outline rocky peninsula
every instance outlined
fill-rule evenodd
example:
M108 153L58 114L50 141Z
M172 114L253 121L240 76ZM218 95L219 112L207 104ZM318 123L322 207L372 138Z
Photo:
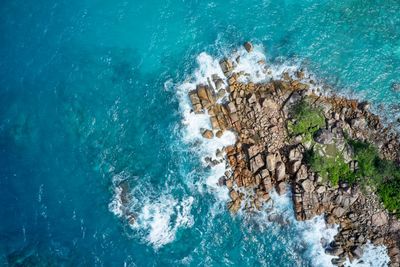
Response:
M279 79L273 79L259 83L243 82L241 78L248 75L242 71L237 71L235 67L241 59L239 57L234 60L226 58L220 61L220 66L225 76L226 84L220 76L214 74L207 84L198 84L196 89L188 94L195 114L207 113L210 117L210 129L202 129L203 138L220 138L226 130L233 131L237 136L236 145L224 147L228 170L220 180L220 185L228 188L231 201L226 205L233 214L241 210L250 212L257 211L270 200L270 190L276 190L278 194L291 193L297 220L308 220L323 213L327 223L340 226L333 242L326 247L326 253L336 256L332 261L335 265L342 266L346 259L351 260L362 257L364 245L369 241L375 244L382 244L387 247L391 266L400 266L400 224L399 220L400 202L400 146L399 137L395 130L385 126L377 115L373 114L368 103L334 96L324 96L313 89L314 81L300 69L292 73L282 73ZM249 41L243 45L248 53L253 53L253 46ZM265 61L257 63L261 65L266 65ZM211 165L214 159L208 159Z

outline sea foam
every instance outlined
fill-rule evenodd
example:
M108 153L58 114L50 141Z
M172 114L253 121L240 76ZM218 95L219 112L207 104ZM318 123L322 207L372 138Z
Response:
M194 146L193 150L200 158L206 167L205 157L215 158L216 149L221 150L228 145L232 145L237 141L234 132L226 131L221 138L204 139L201 134L201 129L212 129L208 114L194 114L188 95L190 91L195 90L198 84L210 84L215 88L212 78L212 74L217 74L227 86L227 80L219 65L220 58L214 58L203 51L197 58L198 68L184 82L177 86L177 94L180 101L180 108L183 115L183 121L184 129L183 138L186 143ZM323 216L317 216L308 221L300 222L295 219L290 194L279 196L276 192L272 192L273 209L263 210L260 215L264 222L268 220L268 214L284 214L283 220L289 221L293 230L301 234L295 242L303 242L307 245L306 256L310 258L313 266L333 266L331 260L336 257L325 254L325 249L333 239L338 231L338 225L327 225ZM272 79L281 79L286 72L292 78L301 67L299 62L272 64L268 64L263 47L255 44L253 53L247 53L244 48L240 48L228 57L237 64L234 71L246 73L238 78L240 82L252 82L257 83L266 82ZM212 167L209 176L205 182L209 191L214 193L220 201L229 201L228 190L224 187L218 186L218 180L230 169L227 162L223 161ZM386 263L388 259L386 248L369 244L365 246L363 257L357 261L346 261L347 266L372 266L376 263ZM302 82L307 83L316 94L328 95L332 93L326 85L306 69L302 69L305 77ZM236 62L237 57L241 59ZM202 187L199 185L200 192Z
M180 199L175 198L168 188L160 194L155 192L149 182L144 179L140 179L135 176L131 176L128 172L124 171L113 176L113 187L114 195L109 205L109 210L117 216L128 220L131 228L142 241L151 245L154 249L158 249L164 245L173 242L179 229L190 228L194 222L191 210L194 199L192 196L186 196ZM125 182L130 182L125 187L128 192L123 192L124 188L120 185ZM127 199L128 203L124 203L123 199ZM130 220L133 216L134 220Z

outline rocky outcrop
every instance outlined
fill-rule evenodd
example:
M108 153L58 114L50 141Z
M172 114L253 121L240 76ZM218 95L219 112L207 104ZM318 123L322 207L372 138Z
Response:
M351 260L362 256L364 244L369 240L376 244L387 245L392 266L400 266L400 223L394 215L387 212L372 191L362 191L358 186L345 183L333 186L311 170L304 160L305 154L311 143L300 136L288 136L287 125L291 119L290 110L299 101L304 100L322 110L326 121L326 127L318 131L313 137L315 142L319 147L319 153L327 153L332 145L342 152L345 161L353 171L359 167L357 161L353 160L353 151L346 145L344 131L349 138L369 141L378 148L381 156L387 159L400 162L400 144L396 133L384 127L377 116L370 112L368 104L336 97L325 97L316 95L309 89L311 82L306 83L303 71L296 72L294 76L283 74L281 79L258 84L250 83L242 83L237 79L244 73L235 73L236 63L227 58L220 61L221 68L228 81L228 85L224 89L221 81L218 90L225 90L227 101L223 104L218 104L217 99L222 98L214 93L209 85L199 85L189 96L193 106L193 112L200 113L209 112L212 130L206 130L202 133L205 138L213 138L228 129L237 133L237 144L225 148L227 160L232 172L227 172L223 183L230 191L231 200L228 204L229 210L234 213L242 209L246 211L260 210L264 204L270 200L269 193L274 189L280 194L285 194L288 190L292 191L295 213L297 220L307 220L324 213L328 224L339 224L339 232L326 252L336 256L334 263L341 266L347 257ZM248 53L253 52L253 45L247 42L244 46Z

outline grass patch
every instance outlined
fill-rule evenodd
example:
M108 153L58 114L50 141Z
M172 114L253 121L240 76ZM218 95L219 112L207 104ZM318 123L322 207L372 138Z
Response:
M351 171L348 164L344 160L342 155L338 150L335 155L327 156L322 156L313 150L307 153L306 160L312 169L320 174L325 179L330 181L332 185L337 185L339 181L347 182L351 184L357 182L362 185L369 185L374 187L385 207L392 212L400 212L400 169L394 162L381 159L377 149L369 143L351 140L348 142L354 150L354 158L358 163L358 169L354 172Z
M311 150L306 157L306 160L312 169L316 172L320 174L323 179L330 181L331 184L335 186L338 185L339 181L343 181L344 179L349 182L354 182L355 176L353 172L351 172L349 165L345 161L341 153L337 151L334 155L330 156L322 156L317 152Z
M288 124L288 129L289 133L293 136L298 135L304 135L306 140L312 140L312 136L321 128L325 127L325 118L321 109L313 107L308 103L303 100L294 107L291 115L295 122L289 121Z
M390 211L395 212L400 212L400 169L394 162L380 158L377 149L370 144L357 141L350 141L350 143L353 147L355 152L355 158L359 163L359 168L356 174L361 183L365 183L373 185L377 190L377 192L386 208Z
M369 185L376 189L376 191L384 205L389 211L394 212L400 217L400 169L394 162L380 159L378 150L370 144L345 138L347 142L354 150L354 158L358 163L358 169L354 172L351 171L349 166L345 161L341 151L337 150L336 145L333 149L330 147L325 149L326 155L322 156L316 149L316 146L311 150L306 153L305 160L313 170L321 175L325 180L330 181L332 185L336 185L341 181L352 183L356 182L362 185ZM325 127L325 118L321 109L316 107L312 107L310 104L303 100L292 109L291 114L293 121L288 121L287 126L288 131L291 136L303 135L303 142L313 142L313 135L320 129Z

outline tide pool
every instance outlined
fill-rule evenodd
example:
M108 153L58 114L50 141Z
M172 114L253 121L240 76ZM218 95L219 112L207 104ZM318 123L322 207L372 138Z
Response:
M313 254L308 247L318 242L322 235L329 236L334 229L325 229L319 220L301 225L290 220L293 214L291 203L283 199L276 212L283 216L284 222L266 222L264 213L251 217L230 215L225 208L224 192L220 192L211 178L214 172L202 164L201 152L205 145L198 142L185 117L183 92L180 88L206 65L202 52L217 59L240 47L244 41L251 40L262 47L269 62L286 65L295 64L306 68L341 94L371 101L376 111L392 122L399 117L400 94L390 89L400 78L400 3L396 1L251 1L75 1L13 1L5 0L0 6L0 266L240 266L325 266L324 257ZM117 183L127 179L131 191L130 208L138 213L137 227L130 227L125 219L118 216Z

